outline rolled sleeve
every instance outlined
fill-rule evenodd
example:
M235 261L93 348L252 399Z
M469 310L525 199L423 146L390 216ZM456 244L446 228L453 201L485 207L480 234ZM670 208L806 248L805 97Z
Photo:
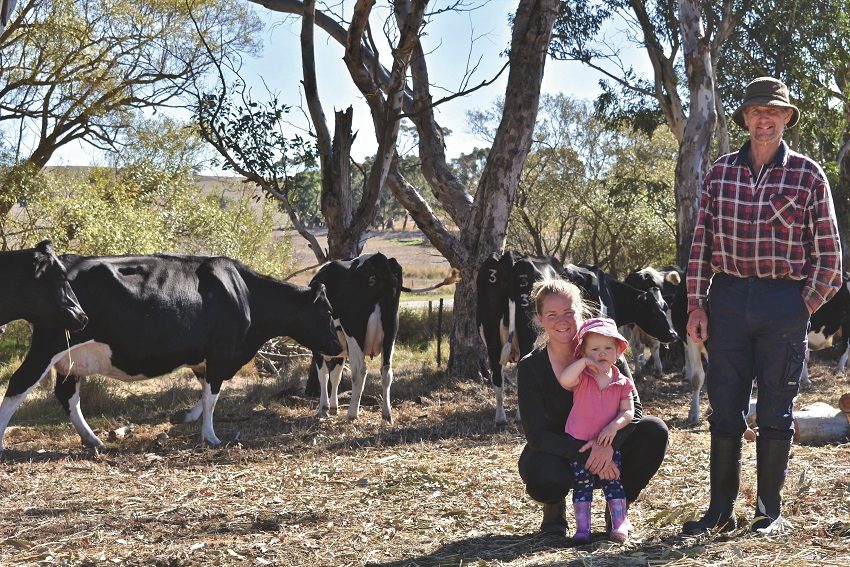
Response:
M812 242L810 256L811 268L803 289L803 298L810 312L814 313L836 293L842 284L842 253L831 192L828 182L822 172L812 191L812 205L809 209L809 222L812 232Z

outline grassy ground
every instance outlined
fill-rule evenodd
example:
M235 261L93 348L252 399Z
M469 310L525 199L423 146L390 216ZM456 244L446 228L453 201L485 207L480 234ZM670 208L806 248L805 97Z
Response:
M663 417L671 429L671 446L661 470L630 513L638 531L625 547L607 542L602 534L602 499L594 503L594 544L577 548L535 535L542 509L525 495L515 464L524 441L519 425L495 429L492 389L478 382L453 381L412 354L408 362L397 364L393 401L395 424L381 422L375 362L360 420L348 424L340 417L315 419L315 401L281 394L303 376L304 368L296 364L281 378L262 378L248 369L226 386L216 412L216 431L227 445L218 451L199 446L199 424L171 425L168 416L194 402L199 389L186 374L130 385L110 381L87 383L83 407L95 431L106 441L119 426L134 424L131 435L107 442L107 449L98 453L80 447L78 438L47 392L38 391L17 415L5 438L8 451L0 467L0 565L323 565L613 565L850 565L850 464L847 444L822 447L794 446L785 493L787 515L794 528L783 536L755 537L743 530L730 536L687 538L678 535L680 522L701 511L707 500L707 430L687 427L687 388L677 373L639 385L649 413ZM818 400L836 405L838 393L850 390L848 375L835 375L826 360L813 362L814 388L800 396L801 406ZM741 494L736 511L741 522L752 516L754 492L754 446L746 443Z

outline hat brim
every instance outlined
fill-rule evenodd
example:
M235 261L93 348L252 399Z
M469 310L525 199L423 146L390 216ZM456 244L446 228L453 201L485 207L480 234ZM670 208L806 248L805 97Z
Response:
M732 116L733 121L742 129L747 130L746 124L744 120L744 108L751 106L775 106L784 108L788 108L793 110L792 116L785 128L793 128L799 122L800 112L796 106L789 104L782 103L772 99L766 99L752 98L735 110Z

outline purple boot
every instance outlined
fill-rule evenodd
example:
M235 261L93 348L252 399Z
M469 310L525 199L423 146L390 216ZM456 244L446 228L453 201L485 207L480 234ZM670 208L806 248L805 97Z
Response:
M629 530L631 526L627 518L627 504L625 499L613 499L608 501L611 518L611 524L610 539L622 543L627 541L629 534Z
M573 501L576 520L576 532L572 538L572 542L578 544L585 544L591 542L590 522L591 502Z

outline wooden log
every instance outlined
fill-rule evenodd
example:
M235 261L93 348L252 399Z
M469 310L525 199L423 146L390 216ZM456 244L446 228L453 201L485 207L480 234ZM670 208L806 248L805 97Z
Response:
M801 410L794 412L794 424L795 428L794 441L801 444L815 444L834 443L846 441L850 435L850 415L823 402L817 402Z

